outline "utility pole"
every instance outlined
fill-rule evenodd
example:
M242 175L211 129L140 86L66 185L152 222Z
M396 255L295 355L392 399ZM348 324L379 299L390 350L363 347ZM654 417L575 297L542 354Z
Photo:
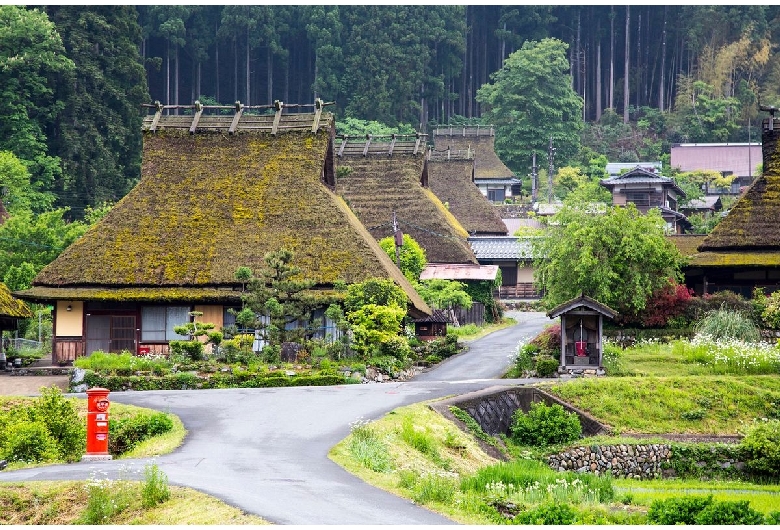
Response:
M555 149L553 146L553 140L550 136L548 151L548 203L552 205L553 189L553 184L554 162Z
M531 173L532 181L531 180L532 188L532 201L534 204L537 200L538 190L538 169L537 165L536 152L533 152L532 159L532 175Z
M400 259L400 249L403 245L403 234L398 227L395 210L393 212L393 227L395 248L396 262L398 269L401 270Z

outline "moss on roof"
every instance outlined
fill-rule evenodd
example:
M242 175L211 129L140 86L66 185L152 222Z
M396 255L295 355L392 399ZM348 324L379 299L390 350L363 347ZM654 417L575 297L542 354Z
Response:
M4 283L0 282L0 317L23 318L31 318L33 314L22 300L16 299Z
M403 288L416 308L425 313L431 311L343 202L321 181L333 123L331 115L318 132L290 131L275 135L258 132L242 132L232 135L215 132L191 133L173 129L144 133L142 180L97 224L40 272L33 282L34 287L155 288L214 288L236 286L234 271L240 266L261 269L265 253L285 247L294 252L296 266L319 287L326 288L340 280L352 284L372 277L391 278Z
M700 251L749 250L774 250L780 252L780 152L775 148L780 135L780 131L764 130L762 143L764 173L756 179L744 194L733 206L727 215L713 230L700 247Z
M447 204L451 212L470 235L507 235L507 229L496 209L482 194L472 180L473 160L452 160L439 162L429 161L428 166L428 184L430 189L438 198L441 202Z
M705 251L689 256L688 267L743 267L747 266L770 267L780 267L780 252L776 251L725 251L721 252L713 251Z
M336 191L342 196L358 218L377 240L393 235L392 218L394 211L401 230L415 239L425 250L428 261L435 263L476 263L476 259L467 241L467 232L431 191L424 188L420 183L425 161L424 154L414 156L410 155L376 156L345 156L337 161L339 168L351 168L348 175L344 170L336 183Z
M445 150L448 146L454 150L465 150L470 147L474 152L475 164L475 179L484 179L509 178L514 176L513 172L500 160L495 151L494 136L470 136L437 134L434 138L434 145L436 150Z
M692 234L679 235L675 234L673 235L668 235L667 239L671 241L677 248L682 256L689 257L697 253L697 249L707 236L706 235Z

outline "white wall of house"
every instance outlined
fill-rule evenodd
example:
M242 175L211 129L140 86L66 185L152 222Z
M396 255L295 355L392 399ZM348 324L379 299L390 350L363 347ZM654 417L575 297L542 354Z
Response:
M56 316L54 334L55 337L59 336L64 337L82 336L83 332L83 322L84 304L80 301L57 301L55 310Z

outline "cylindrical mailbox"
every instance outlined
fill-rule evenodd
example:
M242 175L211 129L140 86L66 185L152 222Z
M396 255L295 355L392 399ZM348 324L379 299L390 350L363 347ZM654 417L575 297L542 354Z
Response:
M83 459L111 459L108 449L109 433L109 410L110 402L108 398L109 390L102 388L93 388L86 391L88 398L87 436L86 449L86 454Z

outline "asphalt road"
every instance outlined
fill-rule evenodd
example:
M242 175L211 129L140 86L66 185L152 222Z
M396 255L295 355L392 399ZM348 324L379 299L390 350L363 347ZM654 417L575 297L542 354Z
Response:
M349 424L358 419L377 419L393 409L417 402L479 390L490 386L526 384L531 380L492 380L488 374L502 374L509 362L509 348L520 340L537 333L550 321L537 315L526 314L517 325L471 343L468 352L460 354L446 363L410 382L316 387L174 391L117 392L110 395L111 401L137 405L170 412L179 416L189 432L183 445L173 453L158 457L155 461L173 484L195 488L276 524L312 525L329 524L371 525L452 524L449 520L411 502L368 485L348 473L327 458L328 451L349 433ZM139 472L149 460L119 460L106 462L85 462L0 473L0 481L84 479L99 471L115 478L127 466Z

